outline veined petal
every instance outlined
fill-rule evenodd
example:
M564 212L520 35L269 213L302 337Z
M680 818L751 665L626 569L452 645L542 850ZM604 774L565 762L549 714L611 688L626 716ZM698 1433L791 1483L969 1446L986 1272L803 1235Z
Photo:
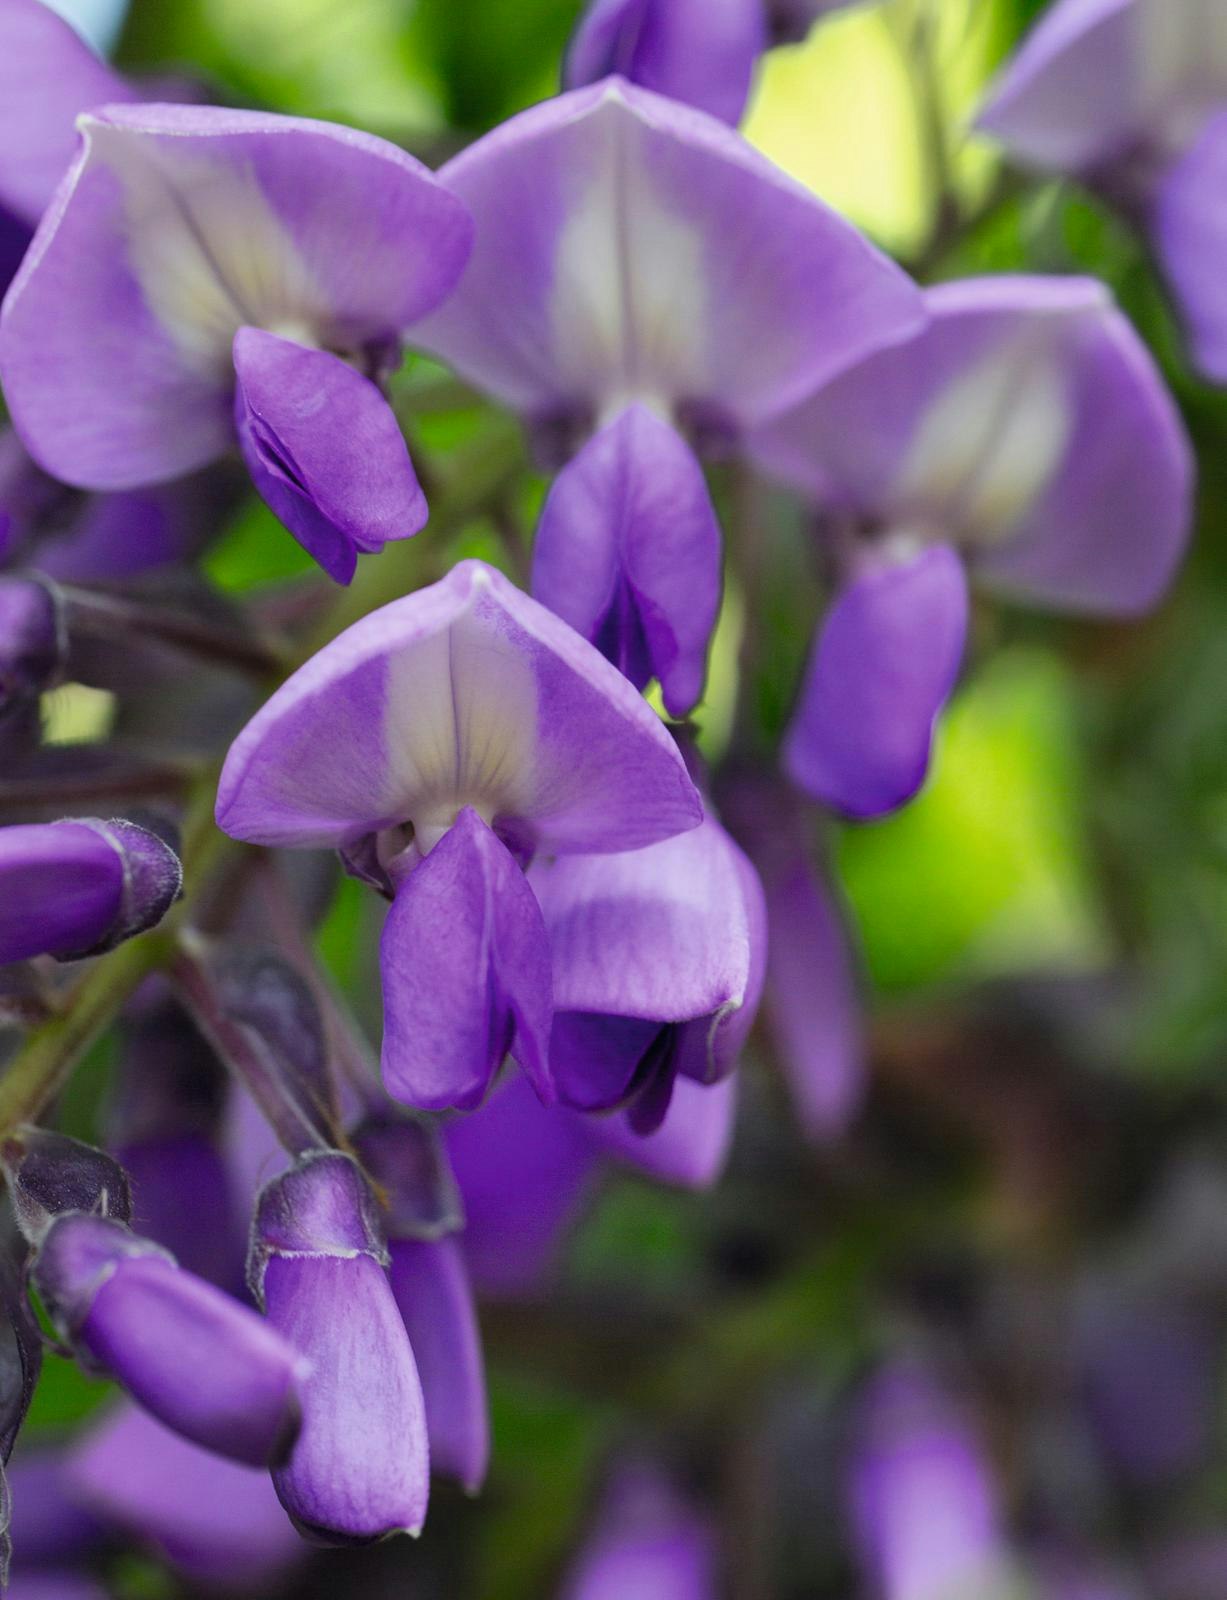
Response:
M77 31L40 0L6 0L0 11L0 204L33 227L47 206L76 152L76 117L92 107L136 99L135 91L88 47Z
M424 525L428 511L397 419L376 385L337 356L248 326L235 336L233 353L237 382L235 417L240 446L259 493L332 578L346 584L352 579L358 553L377 551L385 542L410 536Z
M201 465L226 448L231 437L232 343L240 326L259 326L308 343L348 350L386 342L448 292L467 256L471 226L463 206L410 156L376 138L329 124L205 106L108 106L81 119L83 148L45 217L6 301L0 329L0 365L15 424L34 457L59 478L88 487L123 488L166 479Z
M566 88L577 88L616 73L646 88L702 110L734 126L742 117L757 57L766 46L763 0L592 0L569 45L564 72Z
M691 1189L704 1189L715 1183L724 1168L732 1141L737 1104L737 1079L735 1073L714 1084L704 1084L680 1076L674 1084L672 1099L658 1128L646 1135L635 1133L626 1114L588 1115L576 1118L596 1149L663 1182Z
M441 582L374 612L329 644L277 692L235 741L219 785L218 820L226 832L257 842L322 846L346 844L378 829L411 820L445 829L466 804L474 805L500 832L543 850L564 852L632 849L698 824L702 806L671 738L629 683L572 629L481 562L465 561Z
M675 430L638 403L594 435L557 477L543 509L533 553L533 593L539 600L593 642L639 688L658 677L667 710L676 717L688 714L702 694L709 641L719 607L722 584L720 532L701 467Z
M385 1014L382 1065L385 1084L394 1098L424 1109L472 1108L482 1101L507 1052L513 1053L544 1100L553 1099L549 1068L549 1034L552 1011L549 943L538 904L517 862L473 810L466 808L445 836L399 885L380 940Z
M431 1241L402 1239L391 1240L389 1278L410 1339L423 1389L432 1469L456 1478L470 1493L476 1493L485 1478L490 1452L489 1422L480 1334L459 1234Z
M475 250L455 295L414 333L414 340L452 363L462 374L520 411L545 416L586 404L602 414L636 397L665 409L683 402L706 402L735 424L755 421L795 400L855 358L918 325L921 307L913 284L848 225L714 118L614 78L561 96L520 114L449 163L440 176L472 211L477 227Z
M801 789L841 812L861 820L880 816L900 806L918 792L927 771L935 721L953 688L962 659L968 616L966 577L959 557L948 546L936 546L908 559L872 567L847 585L820 624L799 705L784 743L784 768Z

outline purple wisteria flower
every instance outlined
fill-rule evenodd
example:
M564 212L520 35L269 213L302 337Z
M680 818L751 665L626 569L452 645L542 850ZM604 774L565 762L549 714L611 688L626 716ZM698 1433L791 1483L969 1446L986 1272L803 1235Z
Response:
M953 687L962 658L968 617L967 573L999 593L1059 610L1130 616L1155 604L1172 578L1191 528L1192 459L1183 425L1149 355L1102 285L1089 280L1004 277L940 285L926 294L932 322L920 335L870 357L754 436L759 461L808 495L827 520L840 577L834 600L819 630L784 755L789 775L807 792L855 818L881 815L911 798L925 778L935 720Z
M36 461L59 479L88 488L120 490L161 482L203 466L238 443L258 490L311 554L338 581L349 582L359 554L418 531L427 510L398 425L378 385L399 360L402 330L445 297L466 261L472 230L463 205L406 153L376 138L334 125L253 112L186 106L109 104L80 117L81 149L39 228L0 317L0 371L16 428Z
M417 1533L424 1522L429 1488L428 1442L423 1395L409 1339L387 1277L388 1254L375 1200L355 1161L339 1152L320 1152L303 1159L264 1187L258 1201L248 1262L249 1287L270 1321L311 1363L301 1387L302 1428L290 1459L274 1469L273 1482L287 1513L306 1534L332 1543L361 1543L401 1531Z
M0 965L47 953L65 961L103 951L158 923L180 892L183 872L174 851L151 831L126 820L89 818L44 824L20 824L0 829Z
M1147 230L1186 324L1197 364L1214 380L1227 380L1227 293L1220 267L1224 241L1218 198L1227 155L1227 51L1217 7L1202 0L1056 0L993 86L978 125L1002 140L1015 157L1029 167L1076 176L1120 206Z
M562 1600L628 1600L632 1596L652 1596L664 1600L712 1600L719 1588L716 1537L710 1522L686 1501L661 1470L650 1462L624 1463L615 1474L604 1495L594 1529L563 1585Z
M233 836L267 844L340 848L353 869L393 898L380 946L385 1008L383 1078L393 1096L426 1108L478 1105L509 1048L546 1100L555 1095L548 1054L553 1010L549 943L540 907L519 865L536 852L559 855L618 852L648 845L699 825L703 807L671 738L627 680L570 628L483 563L466 560L441 582L382 608L339 636L285 684L237 738L218 787L217 820Z
M439 178L467 205L476 223L475 248L454 295L413 330L412 340L452 364L461 375L516 411L566 459L543 528L533 587L640 682L649 673L663 678L671 712L685 713L702 687L704 650L720 594L719 542L693 445L723 450L850 362L919 325L923 309L912 282L850 226L714 118L613 77L525 111L443 167Z

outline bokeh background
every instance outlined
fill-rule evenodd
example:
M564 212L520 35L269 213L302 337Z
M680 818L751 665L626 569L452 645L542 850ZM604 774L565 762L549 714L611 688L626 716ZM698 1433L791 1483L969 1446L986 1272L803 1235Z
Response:
M849 1504L849 1472L865 1441L864 1379L884 1362L924 1370L973 1439L1003 1550L1000 1572L967 1590L896 1588L885 1600L996 1600L1009 1594L1209 1600L1227 1595L1227 1435L1222 1420L1227 1293L1227 399L1194 379L1143 243L1074 187L1017 176L965 124L994 71L1041 8L1037 0L884 0L834 15L764 61L744 131L767 155L850 217L926 281L988 271L1087 272L1106 279L1159 358L1195 435L1202 480L1193 554L1170 601L1140 625L1081 624L983 604L927 788L901 816L866 827L819 822L814 838L840 884L865 983L857 1113L824 1143L806 1139L763 1038L751 1042L732 1166L714 1193L682 1196L621 1174L586 1183L540 1289L483 1306L495 1440L492 1478L477 1501L440 1485L422 1541L311 1556L272 1593L533 1600L555 1594L614 1459L646 1455L663 1463L716 1526L725 1591L736 1600L811 1600L878 1594ZM552 93L577 6L569 0L133 0L115 54L122 69L202 82L227 101L348 122L402 143L433 165L519 108ZM721 757L749 700L767 752L786 721L821 598L797 508L766 487L735 508L736 482L716 477L727 511L755 540L753 582L732 571L699 730L706 754ZM471 484L475 512L447 542L397 547L407 582L426 581L463 554L506 564L506 535L481 502L488 473L512 465L515 489L496 512L527 542L542 491L513 423L421 360L409 361L394 390L411 437L447 484ZM309 560L253 499L205 559L222 589L243 595L307 569ZM377 1023L376 903L354 883L342 884L321 927L319 948L360 1015ZM25 1433L36 1443L73 1429L107 1400L109 1389L51 1355ZM98 737L111 713L104 696L68 686L51 700L51 736L68 743ZM122 1600L162 1600L183 1585L152 1558L129 1555L113 1575ZM89 1132L108 1075L103 1045L71 1087L64 1125ZM915 1516L935 1527L959 1513L925 1491L923 1461ZM747 682L739 646L748 624L769 644Z

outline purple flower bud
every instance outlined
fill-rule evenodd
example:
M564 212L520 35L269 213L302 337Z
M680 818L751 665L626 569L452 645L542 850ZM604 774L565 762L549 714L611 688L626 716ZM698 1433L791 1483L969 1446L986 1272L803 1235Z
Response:
M67 646L62 604L52 585L35 578L11 577L0 579L0 713L11 704L37 695L56 681L63 667Z
M0 965L46 953L65 961L99 953L157 924L180 893L183 872L175 852L151 831L123 819L105 821L91 818L0 828Z
M716 1543L712 1527L681 1498L671 1484L655 1467L639 1464L621 1469L605 1495L598 1524L563 1588L563 1600L628 1600L632 1596L659 1596L664 1600L712 1600L717 1592Z
M331 1152L306 1157L265 1187L257 1203L248 1268L250 1285L271 1323L309 1357L313 1369L302 1387L303 1429L289 1462L274 1471L273 1481L284 1507L306 1535L331 1543L363 1543L399 1531L418 1532L425 1517L429 1483L427 1432L423 1396L411 1347L385 1271L388 1258L371 1191L356 1164L347 1156Z
M119 1163L104 1152L65 1135L37 1127L25 1127L4 1141L0 1156L17 1223L24 1237L37 1248L58 1216L71 1212L93 1214L126 1224L131 1218L131 1197L128 1179Z
M304 1363L287 1341L245 1306L179 1268L165 1252L110 1219L73 1213L60 1217L49 1229L34 1265L32 1279L60 1335L79 1357L112 1374L146 1408L177 1432L211 1450L257 1466L281 1460L293 1442L299 1419L296 1383L304 1375Z

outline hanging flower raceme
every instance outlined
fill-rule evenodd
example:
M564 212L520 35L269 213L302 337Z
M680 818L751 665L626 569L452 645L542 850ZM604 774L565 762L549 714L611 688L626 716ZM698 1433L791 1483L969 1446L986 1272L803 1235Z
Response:
M920 323L922 308L915 286L851 227L716 120L615 77L523 112L446 165L439 177L469 208L477 225L473 254L454 294L411 337L522 416L569 461L554 487L535 560L534 591L634 677L660 676L671 713L688 712L702 687L705 651L720 597L720 561L715 519L691 444L724 449L845 365Z
M101 952L157 924L182 890L182 868L174 851L154 833L128 820L87 818L0 828L0 965L46 953L66 961Z
M1227 380L1227 296L1221 267L1225 245L1218 201L1227 164L1227 53L1218 5L1201 0L1055 0L997 81L979 118L979 125L1002 140L1015 158L1029 167L1076 176L1125 209L1149 234L1187 326L1197 362L1214 380Z
M467 560L442 581L375 612L334 640L275 694L234 743L221 776L217 810L219 824L235 837L271 844L340 848L352 868L393 898L381 944L385 1015L382 1072L392 1095L423 1108L479 1104L509 1047L544 1098L554 1097L548 1048L553 1014L549 944L540 908L519 864L536 852L560 855L614 852L642 847L699 825L703 808L676 748L656 717L627 681L575 632L485 564Z
M1005 595L1062 610L1130 616L1154 605L1171 579L1190 532L1192 462L1182 423L1148 353L1098 282L1001 277L944 285L927 292L932 323L916 337L869 358L758 434L752 444L761 461L807 494L826 517L840 571L836 596L817 634L799 706L784 747L788 773L803 790L854 817L878 816L910 799L925 778L934 723L955 682L964 650L968 616L967 573Z
M358 554L418 531L427 512L398 424L378 385L399 360L401 331L446 296L466 260L472 229L463 205L399 148L347 128L261 113L184 106L111 104L79 117L81 149L40 226L0 317L0 370L16 428L39 465L68 483L116 491L171 479L217 458L237 441L259 492L321 565L341 583L351 579Z

